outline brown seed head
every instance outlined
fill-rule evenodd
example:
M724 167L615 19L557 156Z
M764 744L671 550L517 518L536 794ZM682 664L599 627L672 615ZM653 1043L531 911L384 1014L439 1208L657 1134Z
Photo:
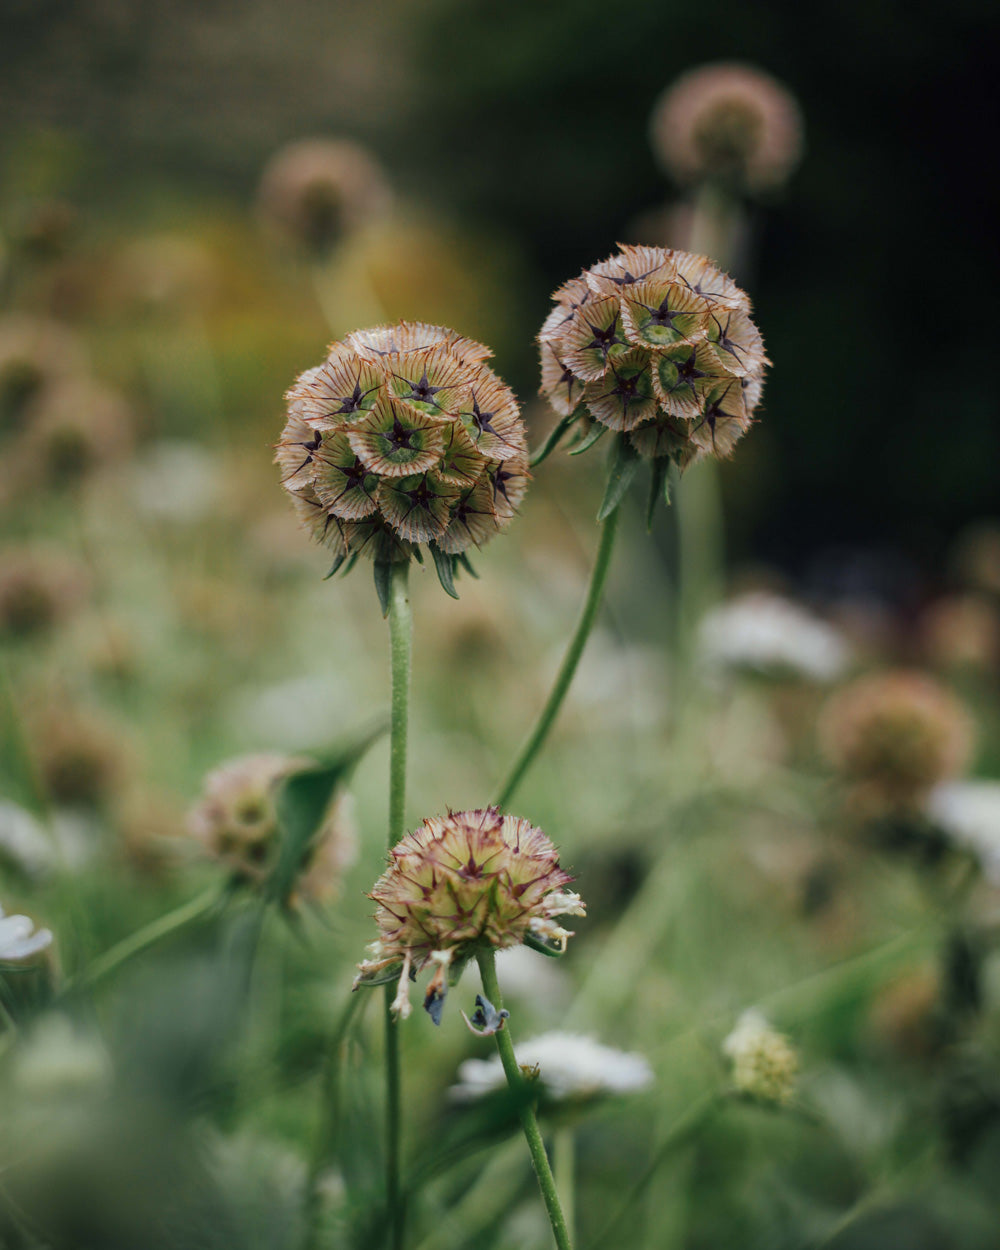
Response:
M87 709L53 705L31 719L32 729L31 738L39 772L50 799L57 805L99 809L107 803L128 769L129 754L122 736L103 716Z
M0 319L0 437L19 434L30 424L33 406L50 384L85 371L86 358L82 348L72 331L54 321L13 314Z
M303 524L339 558L363 551L376 559L408 560L417 545L432 542L449 557L485 543L511 520L528 484L527 451L523 422L513 393L485 363L490 349L443 327L403 322L353 333L332 345L325 363L302 374L287 395L288 417L275 453L282 481Z
M685 73L659 97L651 117L650 127L653 150L664 168L680 183L694 183L720 177L754 193L781 187L800 160L803 142L801 110L792 94L773 77L751 66L737 63L717 63Z
M969 716L954 695L931 678L917 672L897 671L860 678L832 697L820 721L820 738L829 760L854 790L866 811L909 811L917 808L934 785L961 772L971 752L972 732Z
M279 150L265 167L258 194L258 207L262 220L283 237L307 251L323 253L346 234L385 214L391 202L391 191L382 168L366 148L346 140L330 140L317 138L294 142Z
M0 552L0 634L9 637L29 637L45 631L70 615L84 597L87 587L87 580L78 565L57 551L36 547L9 547Z
M443 999L448 967L459 968L480 949L502 949L522 943L529 937L560 948L571 934L555 922L555 916L585 914L580 897L563 889L573 879L560 867L556 849L544 833L524 819L502 815L496 807L429 818L392 848L389 866L372 891L380 937L371 950L371 958L361 963L358 984L402 964L398 1012L407 1015L406 988L410 970L417 972L430 962L438 966L428 994L428 1004Z
M635 450L647 458L669 456L681 470L706 454L726 458L749 427L761 395L766 358L761 335L751 319L749 298L704 256L659 247L620 245L620 251L562 286L553 294L554 305L539 334L543 393L560 416L569 416L582 405L589 417L609 429L626 433Z

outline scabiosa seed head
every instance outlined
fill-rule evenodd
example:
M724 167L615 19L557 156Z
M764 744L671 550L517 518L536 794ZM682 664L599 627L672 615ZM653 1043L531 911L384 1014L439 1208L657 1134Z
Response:
M307 759L269 753L255 753L231 759L206 775L201 798L188 815L188 828L214 858L220 861L240 883L261 886L273 871L281 838L275 799L277 787L287 776L311 764ZM295 889L308 898L329 898L336 894L344 872L355 859L357 839L346 796L340 795L332 804Z
M736 63L716 63L685 73L660 96L651 115L650 131L653 150L665 170L681 183L695 183L710 179L724 179L752 193L768 191L783 185L800 160L803 141L801 112L795 98L781 83L755 67Z
M86 370L86 358L82 348L72 331L54 321L13 314L0 319L0 436L20 434L29 423L33 405L50 384Z
M526 435L513 393L485 363L491 350L444 327L402 322L353 333L332 345L323 364L302 374L287 395L288 416L276 453L282 481L301 520L334 555L336 565L362 551L383 562L407 561L422 544L432 544L437 557L452 559L487 541L510 522L525 492L528 478Z
M774 1029L759 1011L751 1009L742 1014L733 1030L723 1042L723 1051L731 1059L733 1084L737 1091L758 1101L778 1105L787 1105L793 1095L799 1064L797 1052L785 1036Z
M559 865L557 850L545 834L524 819L502 814L496 807L427 818L417 830L406 835L390 852L389 866L372 890L380 936L360 966L355 985L380 982L400 973L400 988L394 1007L399 1016L409 1015L408 980L428 965L435 967L424 1004L437 1023L448 984L479 950L508 948L525 942L554 951L562 949L572 933L558 924L555 917L586 914L580 897L564 888L573 879Z
M322 253L330 249L346 234L385 214L393 197L384 173L377 161L365 148L351 141L316 138L296 141L279 150L265 167L258 194L258 207L263 222L288 240L312 253Z
M972 741L971 719L955 696L928 675L902 670L862 677L834 695L823 713L820 725L820 740L831 763L851 786L862 809L875 815L918 810L934 786L960 772L969 758Z
M560 287L553 295L554 305L539 334L542 379L541 392L560 416L568 417L578 410L606 429L626 433L634 451L647 458L670 457L681 471L703 456L728 457L750 424L760 400L767 359L760 333L751 319L749 298L732 280L700 255L658 247L621 245L617 253Z
M11 638L33 637L43 633L70 616L86 595L87 579L81 568L58 551L36 546L20 546L0 549L0 637Z

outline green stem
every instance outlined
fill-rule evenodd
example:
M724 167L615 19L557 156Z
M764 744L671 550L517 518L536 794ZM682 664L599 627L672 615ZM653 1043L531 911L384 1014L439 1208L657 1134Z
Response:
M573 1127L566 1125L556 1129L552 1142L553 1168L558 1192L566 1220L568 1235L571 1241L576 1240L575 1201L575 1178L576 1162L575 1137Z
M516 758L494 801L501 808L506 807L541 748L556 718L576 671L585 646L594 624L608 575L621 509L619 505L603 522L600 542L584 606L549 697L535 725Z
M401 839L405 831L406 779L408 716L412 649L412 618L408 593L408 563L392 565L389 610L391 677L390 768L388 842L390 849ZM389 1214L392 1250L402 1250L405 1233L405 1215L400 1188L400 1136L401 1072L398 1026L390 1013L396 987L391 983L385 987L386 1167L386 1197Z
M502 1026L495 1036L498 1051L508 1084L518 1104L518 1112L556 1245L559 1250L572 1250L570 1236L532 1102L526 1095L526 1083L517 1061L509 1028ZM491 948L477 955L484 992L498 1010L502 1007L502 998L496 972L495 955Z
M119 942L103 955L92 962L82 979L83 984L91 988L130 959L209 912L222 900L229 888L227 882L222 888L217 884Z

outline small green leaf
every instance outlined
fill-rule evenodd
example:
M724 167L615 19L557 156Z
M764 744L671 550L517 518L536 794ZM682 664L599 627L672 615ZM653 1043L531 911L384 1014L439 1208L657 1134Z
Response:
M530 456L529 465L533 468L542 463L558 445L573 424L581 416L581 409L577 408L571 413L560 420L551 431L541 446Z
M384 619L388 616L390 604L390 590L392 565L390 561L376 558L373 564L374 583Z
M328 580L336 574L347 560L347 555L346 551L339 554L334 561L329 571L325 576L323 580Z
M615 511L636 474L640 462L638 454L624 434L618 434L609 461L609 476L605 495L597 516L597 521L602 522Z
M461 552L456 558L458 562L474 579L478 580L479 576L472 565L466 552Z
M590 449L606 433L607 427L595 422L592 428L574 448L568 453L572 456L580 455Z
M543 939L533 934L529 931L524 937L523 942L525 946L551 958L560 958L565 952L564 947L551 943L547 942Z
M398 981L402 968L402 963L395 963L378 972L358 977L357 988L374 988Z
M286 777L278 788L275 804L281 839L276 863L269 882L269 893L273 899L283 902L288 898L321 830L330 805L338 788L344 784L356 764L369 748L386 730L386 725L382 722L359 733L325 758Z
M429 548L433 557L438 577L442 587L448 595L455 599L459 598L454 584L455 562L455 557L440 550L436 543L430 542Z
M647 532L651 532L657 506L661 498L665 494L669 505L669 490L668 471L670 462L667 457L655 457L651 463L650 487L647 504L646 518Z
M343 576L347 576L353 569L356 565L360 557L360 551L356 550L351 553L343 570Z

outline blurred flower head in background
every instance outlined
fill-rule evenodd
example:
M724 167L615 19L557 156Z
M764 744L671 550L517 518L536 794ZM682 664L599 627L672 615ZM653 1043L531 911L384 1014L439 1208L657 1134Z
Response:
M346 235L385 215L391 205L392 194L386 175L377 160L367 149L352 141L312 138L289 143L272 157L262 176L258 194L258 211L263 223L286 241L314 254L326 253Z
M33 921L25 915L7 915L0 906L0 970L7 968L15 968L33 963L37 956L48 950L54 937L48 928L36 929Z
M86 596L89 580L80 565L58 549L34 545L8 546L0 550L0 638L34 638L70 617Z
M680 77L659 97L649 121L653 150L664 169L681 185L720 178L754 194L782 187L801 158L803 139L802 115L796 99L787 88L762 70L746 64L722 62L693 69Z
M819 728L821 741L827 757L849 786L855 803L873 815L917 811L935 785L961 772L970 757L973 736L971 718L957 698L935 680L919 672L898 670L861 677L831 697L823 712Z
M276 790L281 781L311 764L308 759L277 754L255 753L229 760L205 776L202 799L189 812L188 829L237 880L261 886L274 869L279 848L280 830L276 805ZM344 873L353 862L357 851L357 836L347 795L336 797L316 838L296 886L296 892L310 899L328 899L336 895Z
M360 966L356 986L388 979L398 968L400 989L394 1009L403 1017L409 1014L408 990L411 968L415 974L429 964L437 965L423 1003L437 1022L449 982L480 949L505 949L527 941L560 952L572 934L556 922L556 917L586 914L579 896L563 889L573 878L560 867L556 849L545 834L525 819L502 815L496 807L429 818L392 848L389 865L372 890L380 936Z
M745 594L713 609L698 624L698 640L701 660L707 673L727 669L777 676L790 676L816 682L830 682L841 676L850 662L850 647L839 630L814 616L792 601L769 592L758 591Z
M603 428L627 433L633 449L646 458L669 457L682 471L703 456L728 457L750 425L761 396L767 359L760 333L750 316L751 306L747 295L703 256L656 247L622 246L619 252L564 284L553 294L554 305L539 334L543 394L560 416L569 417L579 406Z
M792 1098L799 1066L798 1054L785 1036L774 1029L763 1014L755 1009L749 1009L740 1016L733 1031L723 1040L722 1049L732 1062L732 1080L737 1091L758 1101L780 1105L787 1104Z
M301 519L339 562L363 552L380 561L407 561L423 542L450 559L486 542L511 522L528 481L526 433L515 396L486 364L491 350L444 327L404 322L353 333L333 344L325 363L302 374L288 393L288 419L275 453L283 482Z
M943 782L932 790L927 800L926 813L938 828L959 847L970 852L978 859L985 877L993 886L1000 886L1000 782L981 780L957 780Z
M0 439L6 440L23 432L31 422L34 407L50 386L68 377L85 373L88 360L82 345L72 330L53 320L20 314L8 314L0 319Z
M587 1036L559 1031L553 1031L515 1045L515 1055L519 1065L537 1077L547 1099L554 1101L583 1101L605 1096L625 1095L645 1090L653 1084L654 1075L644 1056L608 1047ZM506 1079L498 1054L487 1060L467 1059L458 1068L458 1083L451 1088L450 1095L455 1101L469 1102L506 1086Z

